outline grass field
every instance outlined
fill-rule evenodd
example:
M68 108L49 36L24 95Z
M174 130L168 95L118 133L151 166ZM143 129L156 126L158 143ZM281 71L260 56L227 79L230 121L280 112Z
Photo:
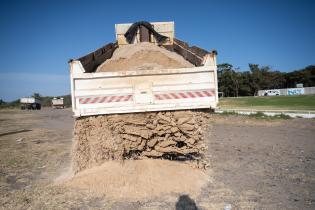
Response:
M315 95L300 95L298 96L273 96L265 97L267 96L259 97L249 97L227 98L219 98L219 109L246 109L269 110L277 110L275 109L282 110L315 110Z

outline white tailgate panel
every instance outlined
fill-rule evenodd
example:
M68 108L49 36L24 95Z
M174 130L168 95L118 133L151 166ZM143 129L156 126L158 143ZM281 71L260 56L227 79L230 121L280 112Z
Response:
M216 107L215 75L213 70L208 70L210 71L169 74L141 75L133 75L105 77L85 78L73 77L72 86L75 103L73 107L76 116L92 115L116 113L144 112L149 111L173 110L186 109L191 109Z

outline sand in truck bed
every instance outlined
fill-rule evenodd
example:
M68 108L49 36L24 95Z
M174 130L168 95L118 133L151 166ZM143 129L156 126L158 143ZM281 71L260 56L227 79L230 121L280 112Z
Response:
M142 42L142 43L120 46L114 52L112 58L107 60L97 68L96 72L116 71L131 70L147 70L164 69L168 69L194 67L194 65L187 61L180 55L174 52L172 52L164 48L151 43Z

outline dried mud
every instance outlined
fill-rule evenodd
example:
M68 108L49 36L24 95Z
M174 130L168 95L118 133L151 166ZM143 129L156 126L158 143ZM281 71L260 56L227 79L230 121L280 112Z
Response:
M205 113L197 111L173 111L171 112L157 112L93 116L80 118L76 119L75 125L73 155L73 164L72 168L75 173L94 166L99 165L108 160L115 160L138 159L152 158L189 161L199 168L206 168L207 162L204 158L207 148L204 138L204 132L209 124Z

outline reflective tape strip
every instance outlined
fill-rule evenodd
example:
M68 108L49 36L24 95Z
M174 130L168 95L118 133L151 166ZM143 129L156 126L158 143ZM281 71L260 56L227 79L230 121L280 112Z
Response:
M210 90L196 90L198 91L194 91L176 92L168 92L158 93L154 94L155 100L165 100L182 99L199 98L207 97L211 97L215 95L214 91Z
M115 96L117 95L114 95L110 96L105 96L89 97L85 97L79 98L79 103L82 104L86 104L103 103L107 103L120 102L124 102L133 101L133 99L132 95L123 95Z

